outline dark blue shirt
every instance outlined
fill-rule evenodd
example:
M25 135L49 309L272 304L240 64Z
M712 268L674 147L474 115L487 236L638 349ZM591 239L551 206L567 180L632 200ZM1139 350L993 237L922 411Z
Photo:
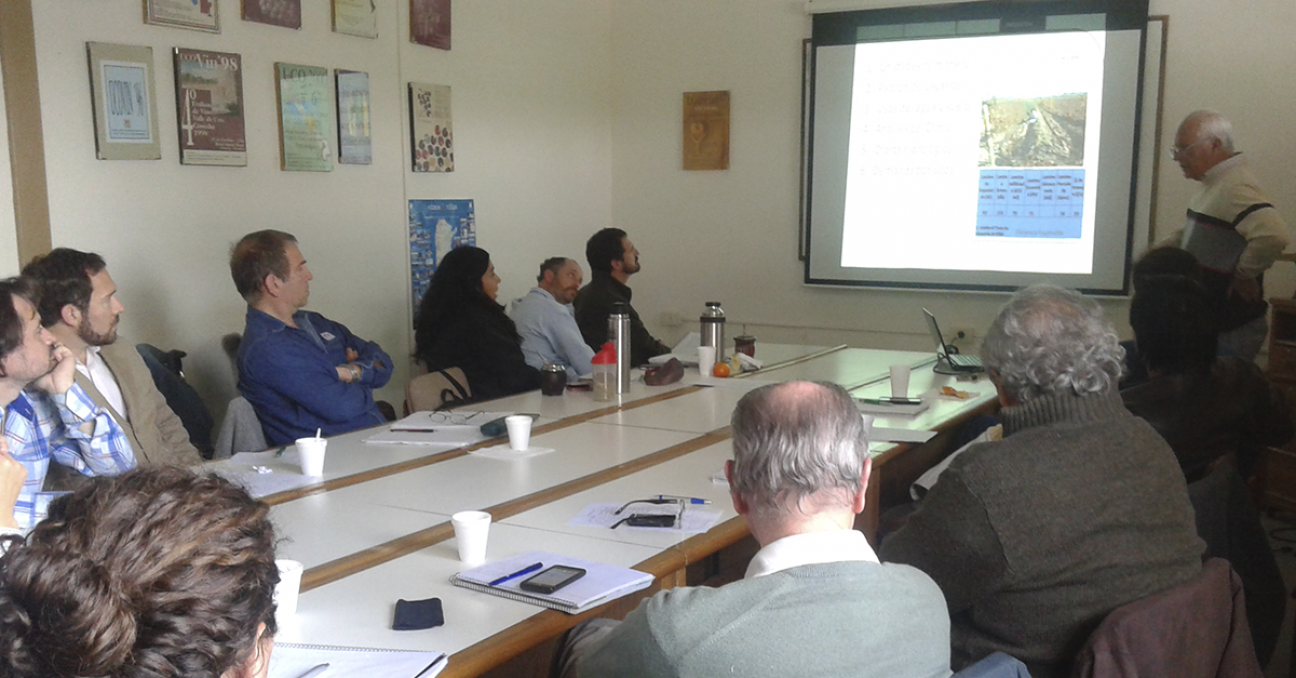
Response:
M263 312L249 306L238 358L240 393L253 405L270 445L285 445L302 437L313 436L318 428L327 436L383 423L385 419L374 402L372 390L388 383L392 373L392 360L378 345L356 337L344 326L314 312L298 311L293 318L298 327L294 328ZM361 380L349 383L340 380L335 368L348 362L345 350L349 348L360 354L355 362L363 367Z

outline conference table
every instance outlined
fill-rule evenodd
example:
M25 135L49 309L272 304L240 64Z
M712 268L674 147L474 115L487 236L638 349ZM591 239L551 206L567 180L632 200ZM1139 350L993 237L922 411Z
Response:
M803 379L837 382L861 399L890 394L889 366L911 366L910 394L922 394L928 408L911 416L876 414L870 451L875 461L865 508L855 526L873 540L880 510L907 501L910 483L949 453L951 433L973 416L993 410L996 399L989 381L934 374L932 353L764 344L758 347L763 369L723 380L688 370L682 382L652 387L635 378L629 392L609 402L595 402L590 393L569 391L556 398L532 392L466 407L472 410L537 414L530 445L554 451L521 459L498 458L499 438L454 449L364 442L387 426L330 437L323 478L265 496L282 539L278 557L299 560L305 565L297 617L280 627L279 641L390 649L426 650L449 653L445 676L545 675L554 643L564 630L592 616L621 617L658 590L686 584L717 584L739 577L757 546L733 508L721 470L731 455L728 425L734 406L745 393L761 384ZM655 577L649 588L575 616L454 586L449 578L461 569L449 515L471 508L492 514L487 551L488 562L536 549L641 570ZM610 529L574 523L572 518L594 502L620 503L661 494L694 497L711 502L700 509L715 523L703 533L673 529ZM442 599L445 625L424 631L390 630L396 600ZM963 390L965 398L940 395L941 386ZM217 462L213 469L230 471L230 462ZM281 463L273 472L291 474ZM887 442L884 436L914 442Z

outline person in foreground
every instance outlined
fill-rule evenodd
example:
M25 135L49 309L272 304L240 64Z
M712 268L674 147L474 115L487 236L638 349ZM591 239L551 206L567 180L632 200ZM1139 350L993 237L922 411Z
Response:
M108 411L125 432L138 463L192 465L201 461L198 451L190 442L189 435L179 417L172 411L154 383L151 373L132 343L119 340L117 329L123 306L117 295L117 289L101 255L64 248L58 248L31 261L22 272L39 284L41 322L75 358L76 380L98 407Z
M725 463L733 504L762 548L751 560L744 579L719 588L695 587L666 590L645 601L619 625L608 621L575 630L570 655L558 660L568 666L576 658L576 674L583 678L614 676L672 677L767 676L934 678L949 676L949 619L939 590L925 574L904 565L881 564L862 534L852 529L856 514L863 509L871 465L862 418L844 389L830 383L791 382L760 387L742 398L732 416L734 460Z
M438 265L420 305L415 324L416 356L430 372L455 367L462 368L474 400L488 400L539 388L540 372L525 361L516 326L496 299L500 281L486 251L472 246L461 246L450 251Z
M274 551L275 537L266 504L252 499L246 491L215 475L201 476L172 467L147 467L113 478L100 478L52 503L49 516L24 539L9 537L7 551L0 559L0 675L9 678L78 678L92 676L148 676L156 678L263 678L267 673L275 630L273 592L279 578Z
M1115 334L1095 302L1069 290L1041 284L1018 291L999 312L984 338L981 355L1001 400L1004 440L973 446L953 460L904 527L882 542L882 561L912 564L931 576L943 590L951 617L955 668L1000 650L1024 662L1034 678L1068 676L1076 653L1105 616L1115 608L1188 581L1200 572L1204 543L1198 537L1184 478L1173 452L1151 426L1127 412L1116 389L1123 356Z
M0 447L0 472L0 528L28 528L44 515L45 507L55 494L42 491L52 466L64 466L84 476L115 475L135 467L135 458L124 432L106 411L98 407L73 379L75 361L70 350L56 344L53 336L41 326L37 308L39 293L28 278L0 279L0 394L4 431ZM23 466L23 473L18 475L13 463ZM17 478L17 494L10 497Z
M378 344L357 337L344 326L317 313L303 310L309 300L309 282L313 277L293 235L281 231L265 230L246 235L231 249L230 269L238 291L248 303L245 330L238 350L239 391L252 404L270 445L284 445L322 430L323 435L333 435L380 424L387 420L373 398L373 389L383 387L392 376L393 362Z
M623 303L629 308L630 320L631 360L633 365L643 365L650 358L670 352L670 348L650 334L640 317L630 304L632 292L628 284L629 277L641 270L639 253L622 229L606 228L597 232L586 243L586 258L591 270L592 281L579 291L573 302L577 321L585 342L597 352L608 340L608 319L614 304Z
M521 340L521 347L527 364L540 370L548 362L566 367L567 377L571 380L591 375L592 359L595 353L584 341L575 319L572 303L580 288L583 276L579 263L574 260L560 257L546 259L540 266L540 273L537 279L538 285L524 297L515 300L510 304L509 315L516 324Z
M1202 184L1188 205L1185 227L1161 242L1180 247L1193 254L1202 264L1207 287L1222 305L1220 352L1253 362L1267 335L1266 304L1263 292L1263 273L1271 267L1290 241L1290 233L1281 215L1264 193L1241 153L1235 150L1231 124L1224 116L1214 111L1199 110L1187 115L1175 134L1172 156L1180 166L1185 177Z

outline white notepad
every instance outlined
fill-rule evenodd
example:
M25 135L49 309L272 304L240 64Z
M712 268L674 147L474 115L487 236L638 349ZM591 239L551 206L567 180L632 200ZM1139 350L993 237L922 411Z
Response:
M437 652L372 649L276 642L271 655L268 678L298 678L320 664L328 663L325 678L431 678L441 672L447 664L447 654Z
M653 575L626 568L540 551L532 551L514 557L480 566L451 576L451 582L455 585L518 601L542 606L572 614L576 614L649 586L654 580ZM519 571L535 563L541 563L542 567L537 572L555 565L562 565L586 569L586 575L552 594L539 594L521 590L519 586L529 575L516 578L491 588L489 582Z

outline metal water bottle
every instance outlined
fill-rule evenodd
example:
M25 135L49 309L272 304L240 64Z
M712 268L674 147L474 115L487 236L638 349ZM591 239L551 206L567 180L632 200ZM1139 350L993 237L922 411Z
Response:
M628 305L620 302L613 304L608 322L608 340L615 346L616 362L616 393L621 394L630 393L630 374L631 364L630 309Z
M720 302L716 301L706 302L706 307L700 318L701 345L715 347L717 362L722 361L725 353L725 315Z

